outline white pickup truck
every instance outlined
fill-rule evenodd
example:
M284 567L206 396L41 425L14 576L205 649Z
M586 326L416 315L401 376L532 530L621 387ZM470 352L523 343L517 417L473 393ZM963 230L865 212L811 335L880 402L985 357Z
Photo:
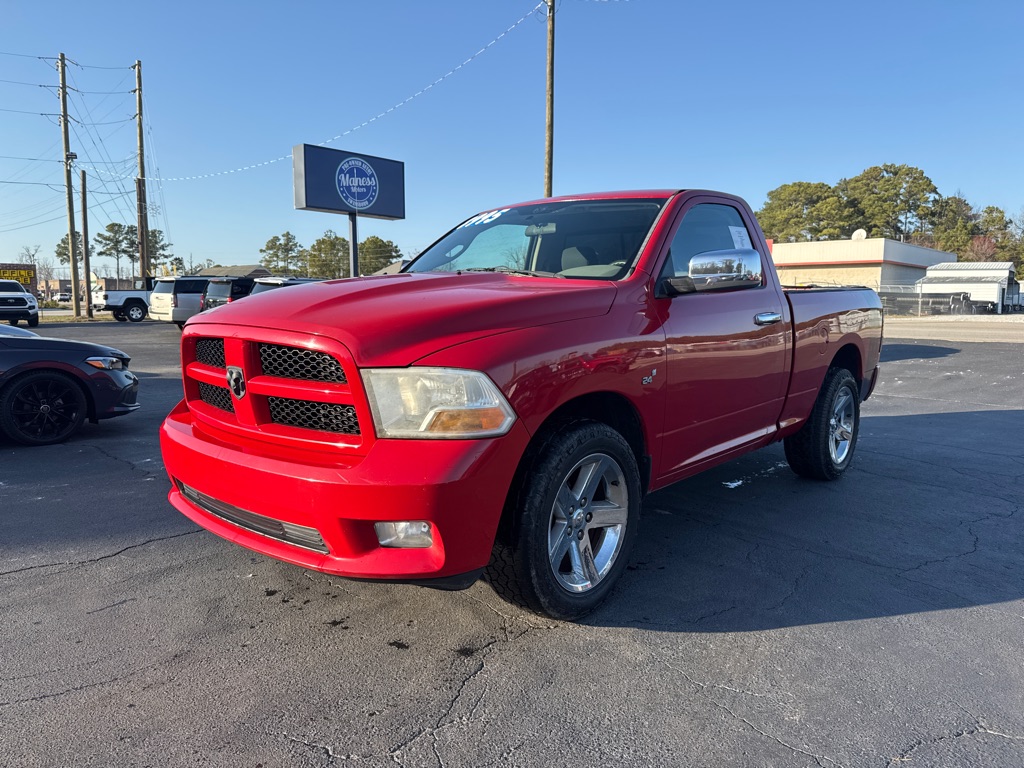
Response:
M140 322L147 316L149 310L150 294L154 282L153 278L135 280L135 287L131 290L109 290L96 288L91 295L93 310L104 311L111 311L115 319L121 322L125 321Z

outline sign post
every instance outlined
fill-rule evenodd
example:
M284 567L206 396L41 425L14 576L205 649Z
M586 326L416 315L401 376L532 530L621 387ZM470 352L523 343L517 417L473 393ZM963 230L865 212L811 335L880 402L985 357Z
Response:
M301 143L293 148L293 169L294 205L296 209L333 213L347 213L349 218L350 246L350 274L354 277L358 276L358 246L357 217L362 216L390 220L405 219L404 162Z

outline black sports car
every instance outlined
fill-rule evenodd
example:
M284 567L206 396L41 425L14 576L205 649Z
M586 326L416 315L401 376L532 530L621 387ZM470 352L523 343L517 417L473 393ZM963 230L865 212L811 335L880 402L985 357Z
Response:
M29 445L45 445L63 441L78 429L86 418L92 422L129 413L140 407L137 401L138 379L128 368L130 359L123 351L93 343L41 337L19 329L0 329L0 430L14 441Z

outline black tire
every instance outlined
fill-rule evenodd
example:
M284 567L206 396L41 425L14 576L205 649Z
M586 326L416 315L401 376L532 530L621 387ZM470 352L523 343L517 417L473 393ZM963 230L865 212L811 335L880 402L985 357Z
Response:
M792 470L800 476L820 480L836 480L848 469L852 460L859 431L860 407L859 387L856 380L848 370L841 368L831 368L827 373L808 420L797 433L784 439L785 455Z
M11 326L17 326L19 322L19 319L9 319L8 321Z
M39 318L38 314L35 315L28 318L27 323L28 327L33 328L38 326L39 322Z
M524 475L506 565L510 559L518 593L530 608L557 619L576 620L593 611L606 599L627 564L639 522L641 496L639 475L635 454L622 436L604 423L581 421L568 424L555 431L540 447Z
M20 376L8 384L0 393L0 427L11 440L28 445L46 445L64 441L80 427L86 416L87 406L85 395L77 383L65 374L52 371L40 371Z
M129 320L122 311L118 310L112 312L114 319L119 322L126 322Z
M123 310L128 320L132 322L140 322L147 316L147 307L139 302L133 302L126 305Z

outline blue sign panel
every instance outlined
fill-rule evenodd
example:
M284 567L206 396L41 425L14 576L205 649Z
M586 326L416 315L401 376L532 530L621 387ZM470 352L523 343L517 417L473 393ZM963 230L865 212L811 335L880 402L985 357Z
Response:
M294 196L296 209L341 213L355 213L362 216L386 219L405 219L404 178L404 162L312 145L304 144L293 147Z

